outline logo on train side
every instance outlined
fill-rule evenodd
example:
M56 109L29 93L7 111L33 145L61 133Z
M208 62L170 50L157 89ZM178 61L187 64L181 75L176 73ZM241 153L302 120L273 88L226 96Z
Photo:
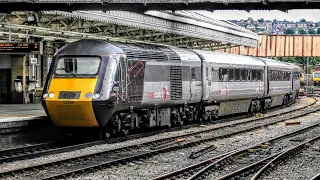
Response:
M169 91L167 90L167 86L163 88L162 87L162 91L154 92L148 92L147 94L147 98L156 99L161 99L166 100L168 95L169 95Z

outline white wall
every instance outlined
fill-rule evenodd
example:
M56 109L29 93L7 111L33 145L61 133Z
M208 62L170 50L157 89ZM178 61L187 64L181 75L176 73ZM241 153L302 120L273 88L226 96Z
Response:
M9 55L0 55L0 69L11 69L11 56Z

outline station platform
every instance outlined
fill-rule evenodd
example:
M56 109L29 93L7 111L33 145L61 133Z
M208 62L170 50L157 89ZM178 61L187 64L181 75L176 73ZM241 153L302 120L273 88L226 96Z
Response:
M48 123L48 119L45 112L42 107L41 104L0 104L0 134L2 134L21 131L30 127Z

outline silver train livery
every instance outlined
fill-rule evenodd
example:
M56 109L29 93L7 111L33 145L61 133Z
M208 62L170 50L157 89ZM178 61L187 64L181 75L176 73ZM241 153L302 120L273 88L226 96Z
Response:
M220 116L249 112L253 113L261 111L277 106L288 104L297 98L300 86L299 73L299 66L269 59L199 50L193 50L167 46L133 43L112 42L100 40L83 39L69 44L60 49L54 56L47 78L43 93L43 107L53 123L58 127L69 130L73 129L95 127L100 129L101 134L108 136L121 133L127 134L136 130L160 126L179 126L189 123L214 120Z

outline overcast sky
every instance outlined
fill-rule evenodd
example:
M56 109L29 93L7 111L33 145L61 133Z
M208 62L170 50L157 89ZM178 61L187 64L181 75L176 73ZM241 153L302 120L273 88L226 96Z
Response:
M320 10L291 10L287 13L280 11L250 11L250 13L246 12L247 11L230 10L227 10L223 11L214 11L212 15L215 19L224 20L237 20L246 19L249 17L253 18L255 20L262 17L262 18L270 20L276 19L279 20L283 20L285 19L291 21L300 21L298 20L304 18L308 21L320 21Z

